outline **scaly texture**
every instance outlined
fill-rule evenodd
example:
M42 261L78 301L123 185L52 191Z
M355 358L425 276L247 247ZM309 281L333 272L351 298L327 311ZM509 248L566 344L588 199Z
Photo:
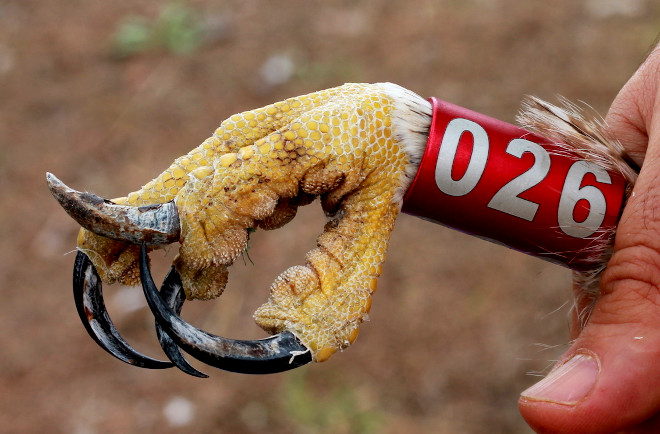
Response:
M227 268L245 249L249 230L259 227L270 229L282 226L294 216L297 208L319 196L329 221L318 241L318 247L308 253L305 265L289 268L273 283L268 301L255 312L258 325L271 332L292 331L312 352L316 361L323 361L355 340L359 325L369 311L391 231L401 206L401 198L415 173L425 145L431 114L430 103L393 83L351 84L283 101L255 110L237 114L224 121L211 137L188 154L178 159L162 174L139 190L114 202L138 206L175 200L182 226L181 246L175 263L181 275L188 298L208 299L220 295L227 281ZM104 281L131 284L137 281L137 247L107 239L83 230L79 236L79 248L87 253Z

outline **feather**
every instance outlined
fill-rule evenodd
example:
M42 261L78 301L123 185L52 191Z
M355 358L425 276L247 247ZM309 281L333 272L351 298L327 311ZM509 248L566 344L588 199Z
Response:
M640 169L620 142L609 133L604 120L589 108L593 115L589 120L586 116L586 108L573 103L562 97L559 98L561 106L554 105L532 96L528 96L523 100L521 110L516 119L517 123L524 128L534 131L557 145L568 153L577 154L580 158L597 164L608 171L618 173L626 180L628 185L625 193L624 205L630 195ZM580 329L585 326L600 295L600 277L613 252L614 234L615 230L608 234L594 234L594 244L588 253L595 266L591 272L574 272L576 284L573 307L576 312Z

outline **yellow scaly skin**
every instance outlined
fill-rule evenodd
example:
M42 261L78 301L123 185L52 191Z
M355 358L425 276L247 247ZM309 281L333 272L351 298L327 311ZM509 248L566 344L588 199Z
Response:
M256 323L269 332L291 331L311 350L315 361L324 361L339 349L349 346L357 338L359 325L369 311L390 235L401 206L401 197L415 171L425 143L422 133L412 149L406 138L410 126L402 117L411 116L409 108L418 113L422 129L430 123L430 105L418 96L394 84L350 84L286 100L258 109L237 114L224 121L211 137L189 153L179 158L164 172L139 190L113 202L137 206L174 200L178 208L182 231L180 252L175 261L189 299L208 299L220 295L227 281L227 267L245 250L249 228L277 228L288 222L295 214L297 206L306 204L320 195L323 208L330 218L316 248L307 254L305 265L292 267L277 278L271 287L269 300L255 312ZM105 282L138 283L138 247L102 237L82 229L78 238L78 248L87 253Z

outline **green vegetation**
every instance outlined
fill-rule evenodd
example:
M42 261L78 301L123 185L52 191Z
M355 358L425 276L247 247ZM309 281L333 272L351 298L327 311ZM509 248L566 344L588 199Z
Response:
M203 41L203 27L199 14L184 4L177 2L172 2L164 5L155 19L151 20L143 16L134 15L126 17L119 23L112 39L112 48L115 55L120 58L124 58L151 51L163 51L174 54L190 54L200 47Z
M299 426L299 432L310 433L369 433L378 432L382 425L383 417L379 411L361 402L354 389L346 385L336 382L323 394L313 392L304 372L295 371L288 377L289 381L285 383L283 395L283 406L288 417Z

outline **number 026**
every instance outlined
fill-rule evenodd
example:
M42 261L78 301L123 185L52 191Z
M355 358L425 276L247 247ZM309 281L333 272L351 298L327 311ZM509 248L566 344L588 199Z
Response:
M479 183L489 161L490 143L486 130L476 122L462 118L455 118L448 123L442 140L435 170L435 179L437 187L447 195L457 197L468 195ZM594 234L600 227L604 220L607 206L606 198L601 190L593 185L582 185L586 174L592 174L598 183L611 184L611 178L607 171L593 163L579 159L571 165L566 176L561 193L557 213L557 224L564 233L574 238L586 238ZM542 182L548 174L552 163L551 156L547 149L536 143L522 138L515 138L507 144L506 153L521 160L524 154L533 155L533 164L529 169L510 180L493 195L487 206L498 211L529 221L533 221L541 204L520 197L521 194ZM473 140L473 147L466 170L459 179L453 179L452 174L461 137L468 132ZM577 204L582 200L588 202L588 215L581 221L576 221L575 212Z

